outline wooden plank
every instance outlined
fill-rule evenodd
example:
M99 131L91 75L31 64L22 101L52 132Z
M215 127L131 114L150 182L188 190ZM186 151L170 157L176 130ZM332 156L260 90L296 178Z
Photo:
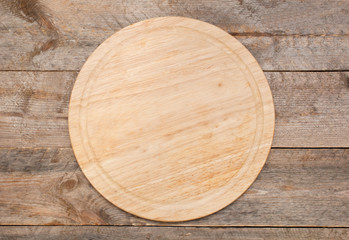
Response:
M273 147L349 147L349 72L336 72L332 73L324 72L267 72L266 76L270 84L273 94L276 112L276 126ZM71 90L77 73L69 72L0 72L0 147L70 147L70 142L67 124L68 104Z
M237 36L237 39L253 54L264 71L279 70L285 71L308 70L349 70L349 63L347 60L349 57L349 37L342 36L338 37L328 36L324 37L320 36L304 36L300 37L296 36L276 36L272 37L266 36L259 37L251 36ZM13 36L6 33L0 39L0 70L80 70L87 58L110 34L105 34L102 39L92 39L76 40L72 41L68 40L61 42L54 47L48 47L33 56L32 55L38 45L45 44L40 40L33 40L27 36Z
M217 213L199 220L174 224L153 222L135 217L115 207L94 190L82 173L74 158L72 149L0 149L0 225L7 225L87 225L159 225L196 226L306 226L349 227L349 149L272 149L271 153L264 168L254 184L235 202Z
M303 37L295 36L263 37L254 37L247 36L243 37L236 37L253 55L261 66L263 70L267 71L272 70L292 71L303 70L349 70L349 65L347 60L349 56L349 37L347 36L330 37L324 36L301 36Z
M349 72L335 73L288 73L265 73L270 84L274 100L276 112L276 121L273 147L349 147Z
M199 228L189 227L114 227L105 226L101 227L93 226L30 226L23 227L15 226L4 226L0 228L0 239L29 239L42 240L46 239L50 240L63 239L69 240L78 239L88 239L92 240L97 239L135 239L185 239L205 239L254 240L260 239L271 240L277 240L281 239L288 240L325 240L329 239L334 240L345 240L349 238L349 229L343 228L211 228L203 227Z
M166 16L181 16L194 18L209 22L233 33L274 34L278 35L295 34L303 35L310 34L321 35L325 34L340 35L349 34L349 19L347 10L349 6L348 1L344 0L329 1L323 0L312 1L292 0L277 2L250 0L232 0L219 3L211 0L197 0L193 1L183 0L169 1L141 0L121 1L105 0L101 2L94 0L54 0L25 0L29 3L23 4L21 0L17 4L10 0L0 0L1 12L7 15L2 17L3 28L7 27L22 28L24 21L31 23L35 22L45 28L53 30L53 25L64 33L86 35L95 35L109 31L113 32L136 22L150 18ZM14 20L11 16L19 18ZM95 32L90 32L93 28Z
M21 146L25 147L46 146L50 147L55 146L69 147L70 143L67 123L69 98L77 73L64 73L14 72L0 72L0 103L0 113L0 138L1 146L6 146L10 147Z
M225 1L219 4L212 0L177 1L136 0L116 2L112 0L106 0L97 4L94 0L80 0L76 1L28 0L24 1L0 0L0 70L79 70L86 59L100 43L116 31L131 24L148 18L172 15L191 17L212 23L235 35L252 53L257 59L264 70L349 70L349 64L347 60L349 55L349 16L348 12L349 2L345 0L328 1L324 0L312 1L292 0L277 2L250 0L243 0Z

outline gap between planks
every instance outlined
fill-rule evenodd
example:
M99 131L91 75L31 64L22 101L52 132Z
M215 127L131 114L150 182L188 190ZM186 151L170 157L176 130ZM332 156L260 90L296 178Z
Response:
M349 149L349 147L279 147L275 146L277 147L271 147L271 149L276 149L295 150L305 150L309 149L310 150L314 149L315 150L320 149L318 150L325 149L323 150L330 149L335 149L333 150L340 149ZM63 149L61 150L68 149L72 149L69 147L44 147L46 146L40 147L1 147L0 145L0 149L12 150L16 149L31 150L50 149Z
M293 225L264 225L252 226L246 225L236 226L214 225L196 225L198 226L192 225L141 225L133 224L135 225L130 224L118 225L94 225L90 224L76 225L67 224L69 225L42 225L38 224L26 225L17 225L19 224L13 225L0 225L0 229L2 227L45 227L49 228L54 227L72 227L70 228L84 227L89 228L89 227L124 228L136 227L145 228L193 228L197 229L204 228L213 228L236 229L242 228L255 229L262 229L266 228L277 229L330 229L349 229L349 226L325 226L305 225L301 226ZM179 224L182 222L178 222Z
M155 227L151 228L147 227L118 227L80 226L76 227L56 226L47 227L39 226L25 226L21 227L0 227L3 231L0 235L1 239L63 239L114 239L201 239L276 239L287 239L291 240L296 239L317 239L348 239L349 233L348 228L252 228L246 227L238 228L224 228L206 227L202 228L190 227Z

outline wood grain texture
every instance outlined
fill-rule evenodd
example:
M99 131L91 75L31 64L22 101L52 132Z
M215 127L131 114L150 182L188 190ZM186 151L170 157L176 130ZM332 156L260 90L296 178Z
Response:
M117 239L132 239L136 240L153 239L163 240L190 239L196 240L209 239L250 240L258 240L262 239L267 240L329 240L347 240L349 237L349 230L344 228L254 228L212 228L202 227L198 228L190 227L112 227L104 226L100 227L92 226L40 226L29 226L25 227L11 226L0 227L0 240L17 239L53 240L64 239L68 240L83 239L87 239L91 240L100 239L112 240Z
M264 70L349 70L349 0L332 1L323 0L315 1L292 0L278 1L242 0L216 1L211 0L175 1L139 0L124 1L104 0L0 0L0 70L69 70L78 71L95 48L117 30L144 19L168 15L192 17L212 23L231 33L249 49ZM0 149L0 224L48 224L52 225L71 224L156 225L156 222L143 221L115 208L94 190L79 170L71 149L58 149L54 147L70 147L67 124L68 102L72 86L77 74L73 72L0 72L0 146L12 149ZM348 226L348 150L342 149L312 150L300 150L274 149L259 179L241 199L217 214L201 220L187 223L191 225L210 226L197 228L187 227L128 227L124 228L79 226L75 227L51 226L25 227L0 227L0 239L63 239L130 239L213 239L349 239L348 230L340 228L328 228L328 226ZM348 72L327 73L265 73L273 92L276 108L276 129L273 147L348 147L348 88ZM219 228L213 226L244 226L321 226L326 228ZM15 147L30 147L21 150ZM35 148L40 146L53 148Z
M276 113L276 126L273 147L349 147L349 130L348 126L349 118L349 73L345 72L332 73L324 72L311 72L307 73L293 72L277 73L269 72L265 73L268 80L273 94ZM0 147L70 147L67 118L68 114L68 104L71 92L77 73L63 72L0 72L0 114L1 118L0 125Z
M276 109L276 126L273 146L280 147L349 147L349 72L343 72L341 73L267 73L266 75L271 87Z
M40 27L53 29L51 22L66 35L94 36L106 32L112 33L131 24L150 18L168 16L180 16L189 17L212 23L231 33L270 34L280 35L284 34L342 35L349 34L348 2L344 0L329 1L319 0L315 2L296 0L277 1L237 0L225 1L219 4L215 1L209 0L199 0L191 1L183 0L169 1L141 0L121 1L105 0L97 5L95 0L81 0L69 1L59 0L55 1L49 0L31 0L27 1L19 0L15 1L7 0L0 0L2 15L3 29L10 27L20 29L25 20L29 23L35 22ZM34 30L36 25L27 24ZM10 17L19 17L16 20Z
M280 70L285 71L312 70L349 70L349 64L347 60L349 57L349 37L343 36L336 37L330 36L278 36L274 37L264 36L235 36L253 55L257 60L263 70L268 71ZM52 48L54 42L48 41L48 43L41 41L37 43L32 42L31 38L26 36L14 36L5 34L0 39L0 49L4 46L0 53L0 70L71 70L76 71L80 69L87 58L95 49L102 42L112 34L106 34L99 39L88 39L69 41L65 41ZM41 44L45 44L42 50L34 50L39 43L39 48L41 48ZM33 51L37 54L31 58Z
M233 37L215 26L195 19L180 17L162 17L142 21L121 30L102 43L87 60L79 74L73 88L69 106L69 130L72 147L80 167L93 186L107 199L120 208L137 216L153 220L171 222L187 221L203 217L218 211L237 199L253 182L263 167L271 146L275 122L274 107L270 89L264 74L257 62L244 46Z
M5 143L1 146L9 146L13 147L20 146L24 147L47 146L51 147L57 145L69 147L70 143L67 123L68 115L68 104L72 88L77 74L75 73L47 73L25 72L16 73L12 72L0 72L0 97L1 101L0 108L1 115L0 122L0 142Z
M87 58L97 46L116 31L133 23L150 18L171 15L185 16L195 18L214 24L235 35L241 35L237 38L247 47L256 58L264 70L348 70L349 42L348 36L349 32L349 4L347 0L335 1L318 0L317 2L296 0L278 1L237 0L220 2L209 0L185 1L169 1L147 0L119 1L107 0L97 4L94 0L85 1L81 0L76 1L28 0L22 1L0 0L0 70L79 70Z
M184 226L306 226L349 227L349 149L343 149L272 149L271 153L264 168L256 181L247 192L232 204L217 213L199 220L174 224ZM144 220L133 216L115 207L94 190L82 173L75 159L71 149L0 149L0 223L6 225L60 225L64 224L75 225L89 224L108 225L158 225L161 223ZM162 222L161 225L169 225Z

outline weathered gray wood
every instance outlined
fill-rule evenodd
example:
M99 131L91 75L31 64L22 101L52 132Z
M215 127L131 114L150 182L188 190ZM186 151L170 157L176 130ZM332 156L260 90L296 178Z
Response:
M121 210L114 206L97 193L84 176L78 166L71 149L0 149L0 225L96 225L160 225L195 226L310 226L349 227L349 149L273 149L264 168L256 181L245 194L232 204L217 213L202 219L174 224L160 223L149 221L135 217Z
M17 72L0 72L0 146L15 147L55 146L70 147L70 142L67 124L68 106L71 91L77 74L75 73L61 73Z
M316 37L308 36L266 37L252 37L249 36L245 37L236 37L254 56L264 71L273 70L293 71L298 70L349 70L349 63L347 60L349 57L349 37L347 36L328 37L322 36Z
M349 2L345 0L329 1L325 0L311 1L276 1L238 0L218 2L209 0L179 1L140 0L124 1L105 0L97 3L92 0L67 1L63 0L0 0L0 70L79 70L86 59L99 44L116 31L131 24L148 18L172 15L191 17L212 23L235 35L252 53L257 59L264 70L348 70L349 44Z
M307 36L281 36L275 37L264 36L260 37L252 36L237 36L237 39L243 43L250 51L257 60L263 70L283 70L287 71L302 70L349 70L349 63L347 60L349 57L349 37L341 36L337 37L329 36L324 37L320 36L315 37ZM100 44L111 34L105 34L102 39L95 38L90 40L86 39L80 41L76 40L60 42L57 46L53 47L49 44L42 50L40 50L33 56L36 46L44 43L34 42L31 37L13 36L6 36L2 37L0 32L0 70L80 70L87 58L95 49Z
M211 228L203 227L199 228L189 227L125 227L105 226L101 227L91 226L28 226L25 227L11 226L0 227L0 240L13 239L57 240L60 239L70 240L77 239L87 239L91 240L98 239L114 240L119 239L132 239L136 240L153 239L173 240L180 239L218 239L241 240L258 240L262 239L269 240L313 240L347 240L349 237L349 229L343 228Z
M277 73L267 71L266 75L271 87L274 99L276 111L276 126L273 147L349 147L349 72L332 73L322 72L311 73L293 72ZM0 72L0 147L70 147L70 142L67 123L69 97L77 74L69 72Z
M325 34L340 35L349 34L349 20L348 13L349 3L345 0L328 1L324 0L317 0L317 2L297 0L275 1L271 2L266 0L235 0L219 2L211 0L196 0L192 1L184 0L167 1L147 0L137 0L121 1L105 0L96 4L96 0L54 0L17 0L20 4L15 5L13 0L0 0L0 6L6 16L2 16L3 29L10 27L21 28L24 20L30 23L35 22L45 28L52 29L51 23L64 33L75 35L79 34L85 36L95 35L109 31L113 32L136 22L150 18L165 16L182 16L194 18L209 22L233 33L272 34L280 35L291 34L315 34L320 35ZM9 15L12 15L20 19L11 19ZM21 4L21 2L28 2L28 4ZM95 32L89 32L93 28Z
M349 72L341 73L266 73L267 78L272 90L276 112L276 119L275 132L273 146L278 147L349 147Z

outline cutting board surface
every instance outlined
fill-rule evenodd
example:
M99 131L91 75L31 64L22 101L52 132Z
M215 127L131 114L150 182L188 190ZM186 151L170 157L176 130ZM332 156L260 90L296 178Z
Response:
M127 27L116 33L99 46L86 62L79 74L72 93L69 109L69 131L74 152L81 169L92 184L105 198L125 211L144 218L161 221L183 221L199 218L218 211L238 198L254 181L264 165L271 145L274 128L274 108L271 94L267 80L257 62L244 46L226 32L212 25L197 20L179 17L165 17L146 20Z

